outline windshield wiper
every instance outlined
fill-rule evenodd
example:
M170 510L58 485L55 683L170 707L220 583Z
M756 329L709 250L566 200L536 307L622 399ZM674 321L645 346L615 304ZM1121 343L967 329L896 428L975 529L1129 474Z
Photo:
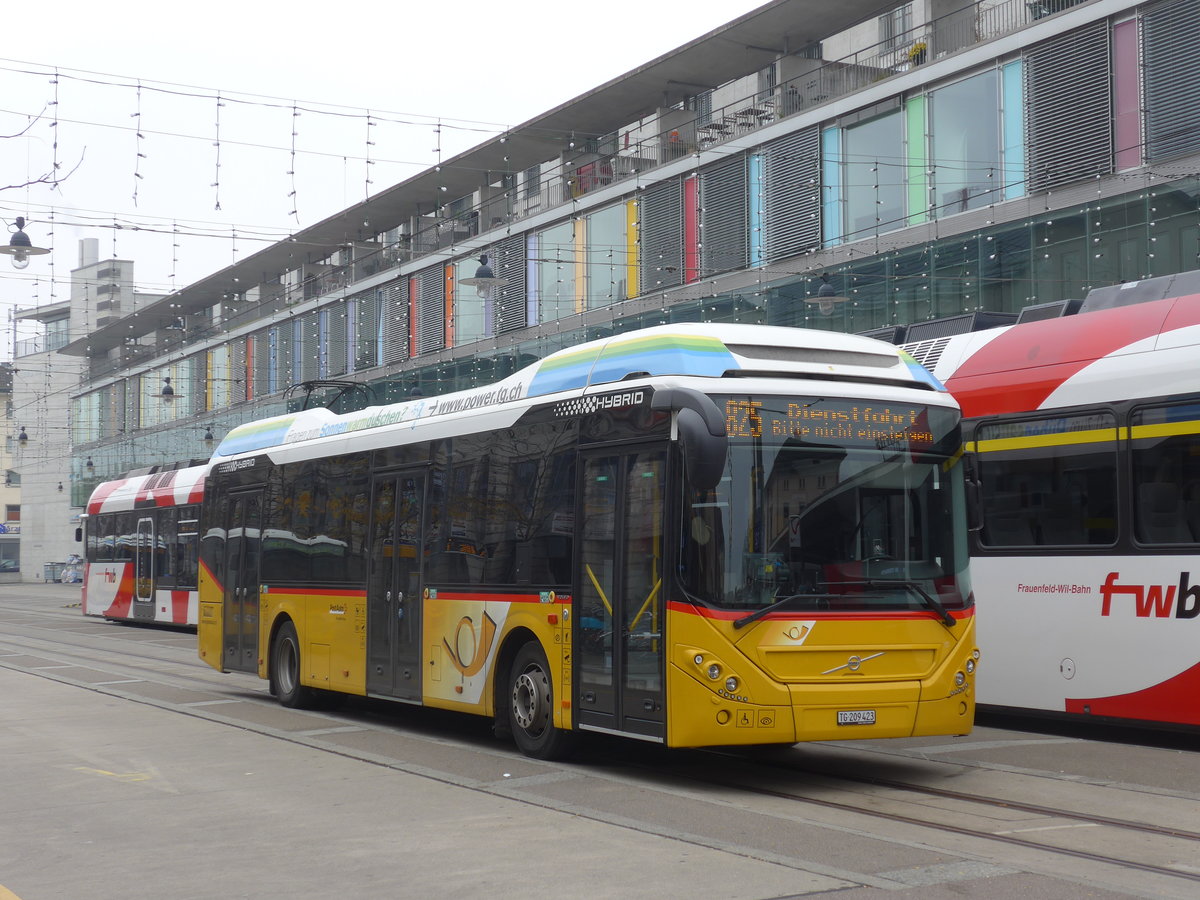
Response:
M957 622L941 602L922 588L918 582L899 579L869 579L862 581L842 582L846 584L851 584L869 587L894 586L903 586L919 597L925 606L936 613L946 627L953 627Z
M917 582L895 579L871 579L873 580L836 582L840 585L852 585L873 588L902 586L917 596L925 606L936 613L946 627L953 627L957 622L941 602L927 592ZM733 625L736 630L755 622L795 601L805 599L822 599L845 598L843 594L819 593L801 593L788 596L734 621Z
M772 612L785 606L794 601L804 599L814 600L819 599L832 599L835 595L827 593L798 593L786 597L732 622L734 627L739 629L755 622Z

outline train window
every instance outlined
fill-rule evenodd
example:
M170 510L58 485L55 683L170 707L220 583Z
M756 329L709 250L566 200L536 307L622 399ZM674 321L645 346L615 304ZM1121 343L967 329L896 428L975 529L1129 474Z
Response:
M132 561L134 557L134 550L137 540L137 517L132 513L120 513L115 516L114 552L113 559L117 561Z
M1134 413L1131 422L1132 460L1133 464L1132 499L1135 539L1142 544L1175 544L1194 543L1200 540L1200 403L1169 405L1139 410Z
M172 570L175 574L177 588L195 588L198 582L199 522L199 508L194 506L180 508L176 539L173 549L173 558Z
M980 543L993 548L1048 546L1064 547L1111 546L1117 534L1117 433L1115 416L1105 411L1084 414L1027 419L981 425L977 434L978 467L982 488L983 529Z
M85 558L89 561L96 561L98 558L99 539L98 530L100 523L99 518L93 517L85 521Z

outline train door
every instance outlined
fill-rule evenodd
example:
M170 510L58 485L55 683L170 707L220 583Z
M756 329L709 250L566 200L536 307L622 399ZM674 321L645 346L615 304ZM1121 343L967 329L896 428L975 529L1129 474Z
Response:
M592 454L583 457L580 510L583 518L577 531L576 676L576 722L580 727L665 738L664 687L664 535L666 450L661 448L644 448Z
M155 544L156 538L154 518L144 517L137 520L134 547L134 587L131 617L135 620L153 621L155 617Z
M257 672L259 655L259 571L263 490L260 488L230 493L225 528L225 570L223 632L223 658L225 670Z
M367 671L366 684L368 693L410 700L421 699L420 641L422 600L421 595L425 518L425 474L403 473L377 478L373 486L368 545L369 550L367 628Z

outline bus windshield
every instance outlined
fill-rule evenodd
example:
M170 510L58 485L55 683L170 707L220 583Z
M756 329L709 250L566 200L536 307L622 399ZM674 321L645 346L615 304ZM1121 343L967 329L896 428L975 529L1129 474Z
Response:
M728 452L724 474L715 490L684 486L680 565L683 587L695 602L747 614L734 620L745 624L774 609L851 612L930 610L950 624L949 610L962 609L970 602L959 414L953 409L898 402L853 401L841 398L750 396L714 397L727 416Z

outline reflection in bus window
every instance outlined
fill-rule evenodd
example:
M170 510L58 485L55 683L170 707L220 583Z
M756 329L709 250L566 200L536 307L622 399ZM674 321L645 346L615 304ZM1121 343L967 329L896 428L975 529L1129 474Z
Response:
M1116 419L1110 412L1029 419L981 426L976 434L983 517L982 544L987 547L1050 546L1110 546L1116 539L1117 445Z
M950 609L965 607L969 593L966 541L960 528L965 501L955 415L937 409L889 411L889 417L904 424L873 429L808 424L796 410L815 410L806 416L818 422L815 407L831 418L857 414L851 402L789 398L789 402L755 403L753 427L733 424L725 473L715 490L690 489L682 524L680 568L692 596L725 607L753 611L787 598L791 608L854 610L929 608L923 592Z
M1189 403L1138 410L1132 417L1133 502L1134 532L1137 542L1145 544L1170 544L1193 543L1200 539L1200 404Z

